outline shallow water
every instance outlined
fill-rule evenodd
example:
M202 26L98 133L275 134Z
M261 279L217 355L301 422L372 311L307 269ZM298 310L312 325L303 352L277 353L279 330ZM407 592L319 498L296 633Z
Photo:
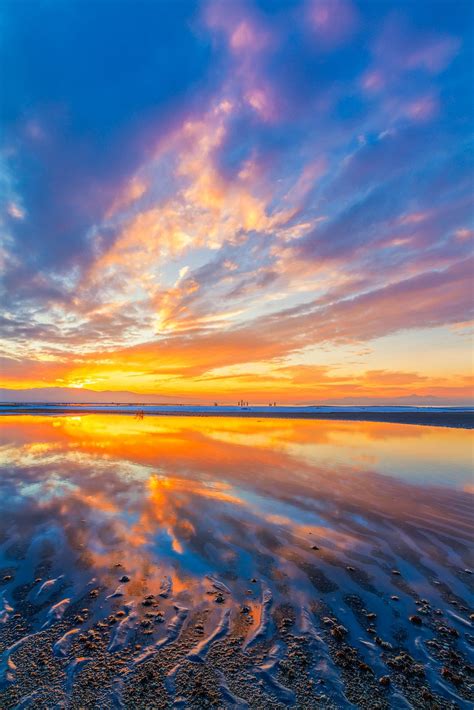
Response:
M128 415L90 415L76 416L3 416L0 437L0 707L6 707L309 707L472 707L468 662L474 641L471 620L473 515L472 434L469 430L368 422L168 417L136 419ZM389 675L386 687L378 680ZM408 620L415 614L422 624Z

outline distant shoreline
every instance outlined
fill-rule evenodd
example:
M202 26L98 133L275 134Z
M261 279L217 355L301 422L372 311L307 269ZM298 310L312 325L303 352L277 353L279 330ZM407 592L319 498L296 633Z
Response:
M143 412L144 417L155 416L222 417L286 419L334 420L382 422L470 429L474 429L474 408L410 407L326 407L269 407L257 406L245 408L226 406L161 405L111 404L98 405L94 404L52 404L0 403L0 415L46 415L109 414L124 414L135 417L138 412Z

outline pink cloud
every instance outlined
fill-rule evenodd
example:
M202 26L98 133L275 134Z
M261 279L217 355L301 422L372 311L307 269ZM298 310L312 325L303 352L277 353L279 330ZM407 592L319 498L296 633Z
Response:
M379 65L391 70L405 71L422 70L431 74L437 74L447 68L459 49L461 43L456 37L438 34L419 33L408 24L405 19L393 14L388 19L373 46L373 52Z
M354 33L358 27L359 21L357 12L352 4L347 0L312 0L308 7L308 16L311 28L316 35L321 48L328 50L338 46L347 41Z
M384 88L385 84L385 79L383 75L382 71L374 69L368 71L363 75L361 79L361 83L362 89L368 93L377 93Z
M424 39L418 46L414 47L412 51L408 53L404 59L404 64L407 69L423 69L429 73L436 74L444 70L449 64L459 49L460 43L456 38L450 37L433 37Z
M434 95L427 95L426 96L420 97L411 102L406 106L405 111L406 115L418 122L425 122L430 120L438 114L439 110L439 101Z
M369 96L374 96L382 93L386 96L385 112L392 117L405 117L417 122L427 122L438 114L440 105L437 96L429 91L424 95L413 98L409 90L410 82L419 79L419 74L436 75L446 69L460 48L460 40L454 36L424 32L420 32L413 27L400 15L393 13L386 20L372 46L373 61L359 78L360 91Z
M244 103L254 111L263 122L271 122L277 119L281 112L280 102L272 82L264 69L265 61L269 53L278 45L278 33L274 27L270 27L254 9L243 3L212 2L208 5L205 20L208 27L219 36L223 37L233 58L233 67L229 84L234 86Z
M255 11L243 3L212 2L208 5L205 15L205 22L209 28L222 33L226 39L231 52L235 55L247 57L257 55L273 44L274 38L272 33Z

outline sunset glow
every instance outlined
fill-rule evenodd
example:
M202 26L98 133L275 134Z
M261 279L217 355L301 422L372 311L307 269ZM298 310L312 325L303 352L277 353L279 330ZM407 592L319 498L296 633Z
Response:
M2 308L1 387L10 389L71 388L82 390L130 392L190 402L313 403L383 403L470 404L473 400L472 351L472 125L472 3L408 3L340 0L107 3L70 1L63 3L6 2L1 9L3 86L0 153ZM150 480L150 497L162 498L160 479Z

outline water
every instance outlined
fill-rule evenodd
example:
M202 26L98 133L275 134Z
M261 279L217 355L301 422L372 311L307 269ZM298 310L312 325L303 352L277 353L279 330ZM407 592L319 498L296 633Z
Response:
M0 460L0 707L86 707L344 707L471 707L468 661L472 651L472 492L472 434L469 430L371 422L145 416L141 421L128 415L38 416L2 416ZM390 675L390 685L380 685L379 678ZM409 621L414 614L422 625Z

